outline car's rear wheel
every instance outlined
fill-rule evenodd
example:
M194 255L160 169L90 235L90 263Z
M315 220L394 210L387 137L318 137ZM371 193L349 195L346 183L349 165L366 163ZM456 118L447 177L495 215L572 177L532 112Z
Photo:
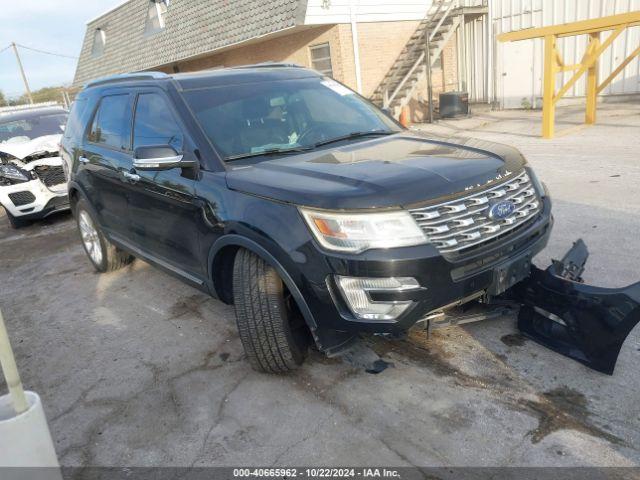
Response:
M245 249L240 249L235 256L233 275L233 294L237 325L243 346L249 360L254 369L269 373L285 373L298 367L304 361L310 342L310 333L295 303L275 269L255 254Z
M13 216L6 208L5 211L10 224L12 228L16 229L24 227L32 223L28 220L22 219L23 218Z
M100 230L95 220L89 211L84 200L80 200L76 206L75 210L77 223L84 249L95 269L100 272L114 271L132 262L134 257L113 245L104 235Z

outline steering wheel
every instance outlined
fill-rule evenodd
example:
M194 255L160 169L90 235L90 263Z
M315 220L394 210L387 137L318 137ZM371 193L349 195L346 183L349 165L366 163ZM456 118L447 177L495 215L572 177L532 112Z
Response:
M297 139L297 143L301 145L301 141L311 133L318 129L318 125L312 125L304 131L300 135Z

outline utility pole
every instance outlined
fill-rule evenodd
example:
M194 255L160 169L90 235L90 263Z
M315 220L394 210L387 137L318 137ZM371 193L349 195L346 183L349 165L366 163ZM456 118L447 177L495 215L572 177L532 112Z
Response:
M25 87L27 95L31 104L34 104L33 99L28 83L23 67L19 54L16 44L13 41L11 44L13 48L17 61L20 71Z

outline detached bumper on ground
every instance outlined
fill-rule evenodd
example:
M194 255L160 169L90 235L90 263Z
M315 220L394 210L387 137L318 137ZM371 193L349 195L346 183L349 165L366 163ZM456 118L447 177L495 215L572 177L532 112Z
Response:
M576 360L595 370L612 375L621 348L628 335L640 321L640 282L621 288L606 288L584 285L581 276L589 253L583 241L579 239L561 261L556 261L544 271L534 267L531 276L511 292L512 298L521 304L518 320L518 327L526 336L551 349Z

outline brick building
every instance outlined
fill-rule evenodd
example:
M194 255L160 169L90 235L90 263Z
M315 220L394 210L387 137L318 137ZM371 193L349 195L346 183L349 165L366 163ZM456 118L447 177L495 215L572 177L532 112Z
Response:
M397 2L373 0L128 0L88 22L74 83L76 87L96 77L132 71L153 70L168 72L187 72L271 61L290 62L313 68L342 82L380 104L398 111L407 104L413 111L414 119L419 120L425 110L426 88L425 49L428 31L434 92L460 89L458 40L461 21L483 13L481 8L462 8L457 0L404 0Z

